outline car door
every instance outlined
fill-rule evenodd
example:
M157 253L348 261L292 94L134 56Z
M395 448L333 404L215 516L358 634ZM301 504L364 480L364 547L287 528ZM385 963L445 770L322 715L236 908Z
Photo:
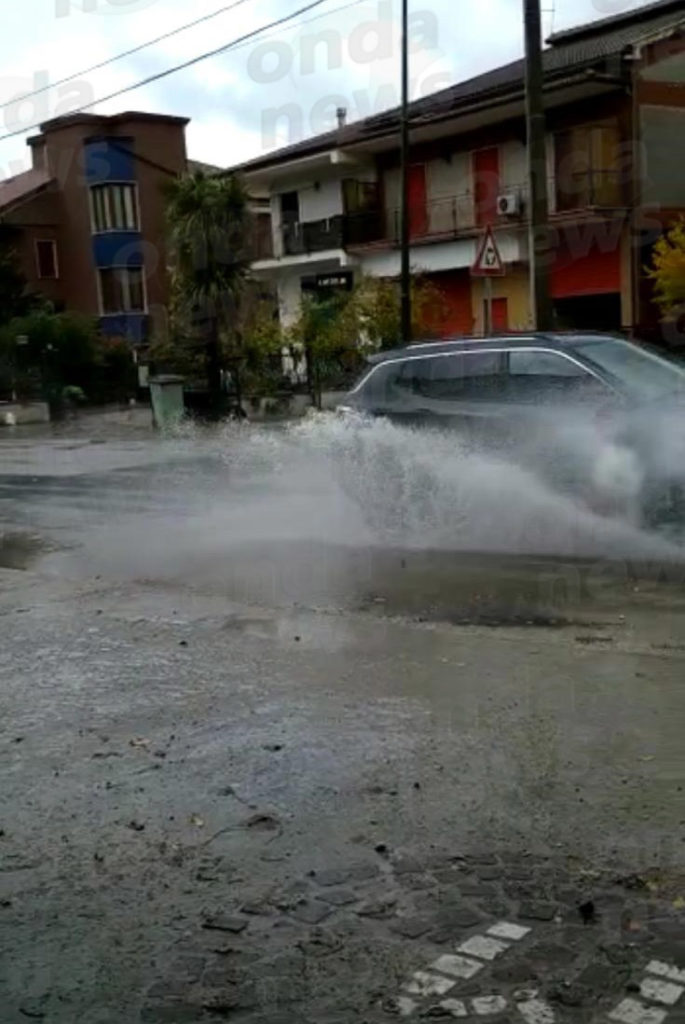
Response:
M553 481L574 490L585 480L589 479L599 443L598 414L608 408L615 407L620 398L607 382L567 354L543 347L511 348L507 356L505 382L502 398L507 408L510 447L513 454Z
M504 411L501 404L501 394L504 384L504 352L485 349L473 349L406 359L394 383L398 399L390 413L393 419L411 425L457 428L471 436L489 436L493 431L497 434Z

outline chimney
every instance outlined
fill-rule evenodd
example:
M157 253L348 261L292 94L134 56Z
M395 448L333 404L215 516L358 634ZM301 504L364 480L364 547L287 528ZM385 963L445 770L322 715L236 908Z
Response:
M340 129L345 127L347 119L347 109L344 107L340 107L336 109L336 113L338 128Z

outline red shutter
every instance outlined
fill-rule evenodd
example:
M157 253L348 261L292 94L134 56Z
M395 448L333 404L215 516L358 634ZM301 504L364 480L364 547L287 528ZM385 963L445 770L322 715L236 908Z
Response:
M410 165L409 172L409 214L410 236L413 238L427 234L428 228L426 174L425 165L421 164Z
M497 147L474 151L472 161L474 188L474 197L476 221L477 226L484 226L495 222L497 214L497 199L500 192L500 178L499 151Z
M620 246L603 251L596 243L590 246L589 251L573 254L568 245L562 244L556 253L550 274L550 291L553 298L561 298L597 294L604 294L620 292L621 288Z

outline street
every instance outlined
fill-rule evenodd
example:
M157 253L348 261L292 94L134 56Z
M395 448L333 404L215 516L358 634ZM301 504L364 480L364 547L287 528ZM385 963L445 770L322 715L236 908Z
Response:
M113 1024L214 1021L319 1024L434 1018L541 1024L557 1021L675 1024L685 1021L685 563L676 547L620 522L593 517L517 470L459 456L431 464L425 440L380 434L364 446L316 417L295 428L236 427L157 437L144 424L101 427L85 419L55 430L0 433L0 1002L2 1023Z

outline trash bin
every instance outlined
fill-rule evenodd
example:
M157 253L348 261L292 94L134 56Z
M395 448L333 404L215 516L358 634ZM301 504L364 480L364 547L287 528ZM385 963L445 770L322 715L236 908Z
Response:
M178 424L184 415L184 396L183 391L184 377L169 374L149 377L149 384L154 426L162 428Z

